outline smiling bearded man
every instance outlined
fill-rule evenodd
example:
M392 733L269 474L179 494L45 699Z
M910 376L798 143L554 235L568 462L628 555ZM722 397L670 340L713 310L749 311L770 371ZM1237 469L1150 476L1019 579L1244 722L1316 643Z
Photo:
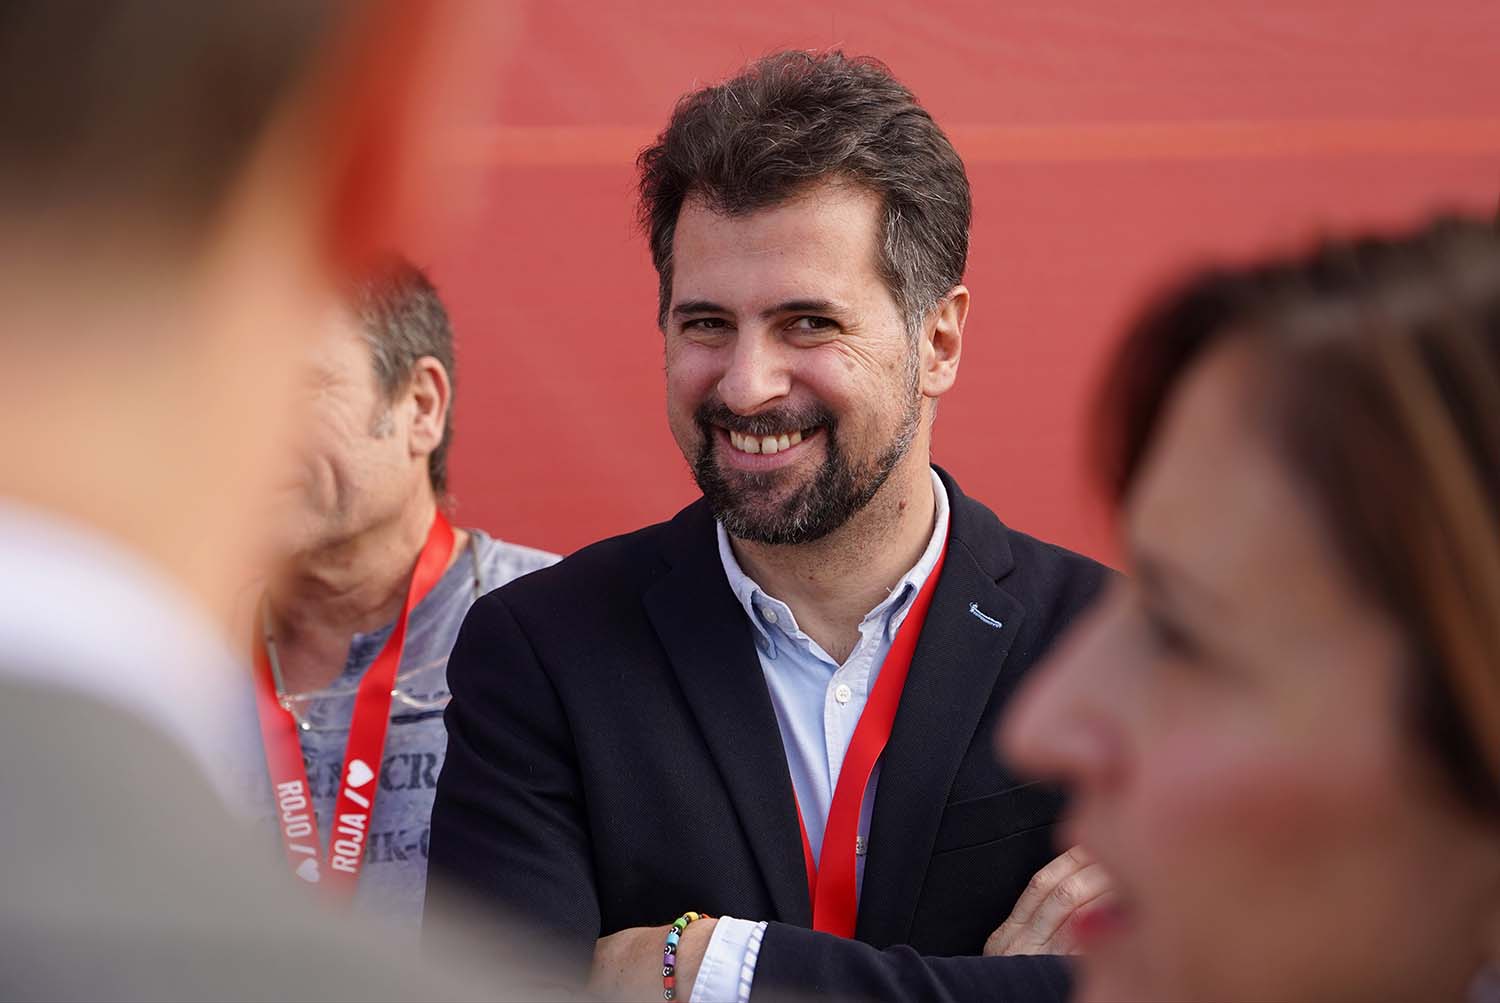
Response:
M708 504L731 538L764 544L799 545L821 539L845 523L870 502L909 450L918 431L921 414L916 354L908 360L904 413L890 445L865 469L858 468L839 444L836 415L820 404L741 415L718 400L702 403L694 413L701 437L693 463L694 477ZM727 432L732 450L747 455L784 453L823 432L824 461L779 503L756 503L775 490L785 458L763 470L726 471L717 461L718 428Z
M487 902L547 925L603 995L716 1000L809 993L877 999L1051 999L1066 992L1065 969L1056 958L978 957L986 946L1041 953L1067 950L1066 918L1107 884L1081 853L1050 866L1058 793L1025 783L995 761L988 737L1015 684L1098 588L1106 573L1091 561L1008 529L929 462L936 402L955 383L970 292L963 286L971 201L962 162L913 96L877 62L789 52L760 61L734 80L685 97L658 143L641 155L643 214L659 276L669 426L705 497L668 522L598 544L481 600L468 615L450 662L449 749L433 815L431 866Z

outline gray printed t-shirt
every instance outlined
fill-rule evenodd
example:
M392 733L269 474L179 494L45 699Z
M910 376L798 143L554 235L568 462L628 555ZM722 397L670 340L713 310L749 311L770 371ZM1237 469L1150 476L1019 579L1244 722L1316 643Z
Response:
M437 778L445 756L446 738L442 715L450 697L446 679L447 661L464 617L477 596L558 560L553 554L493 539L481 531L471 529L469 545L412 613L393 702L364 862L355 899L355 909L377 920L413 929L420 924L425 890L430 822ZM308 778L317 813L320 858L325 860L333 811L358 684L394 630L394 623L373 633L354 635L342 675L326 690L294 697L294 712L313 727L300 731ZM281 859L280 833L262 748L255 751L260 768L252 778L252 820L273 838L276 858Z

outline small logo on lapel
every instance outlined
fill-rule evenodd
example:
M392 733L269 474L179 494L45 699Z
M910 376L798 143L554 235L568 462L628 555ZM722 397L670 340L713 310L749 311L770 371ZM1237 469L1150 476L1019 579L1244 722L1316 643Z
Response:
M983 613L978 607L977 603L971 602L968 608L969 613L982 622L996 629L1003 629L1003 623Z

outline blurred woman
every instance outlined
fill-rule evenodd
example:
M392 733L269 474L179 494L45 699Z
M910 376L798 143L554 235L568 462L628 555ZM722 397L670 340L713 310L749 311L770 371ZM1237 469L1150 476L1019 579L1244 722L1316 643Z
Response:
M1082 843L1115 878L1115 892L1080 915L1084 999L1453 999L1483 984L1500 939L1500 239L1487 227L1447 220L1404 239L1329 244L1302 258L1197 276L1150 309L1127 337L1108 381L1100 425L1129 571L1020 697L1000 736L1016 764L1065 781L1075 794L1065 844Z

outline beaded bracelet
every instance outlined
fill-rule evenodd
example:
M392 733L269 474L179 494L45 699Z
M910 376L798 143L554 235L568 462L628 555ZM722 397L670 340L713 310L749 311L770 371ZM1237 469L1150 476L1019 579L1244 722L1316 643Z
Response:
M698 920L712 918L704 914L689 912L675 920L666 937L663 959L662 973L664 986L663 999L670 1002L676 998L676 954L681 935L688 925Z

